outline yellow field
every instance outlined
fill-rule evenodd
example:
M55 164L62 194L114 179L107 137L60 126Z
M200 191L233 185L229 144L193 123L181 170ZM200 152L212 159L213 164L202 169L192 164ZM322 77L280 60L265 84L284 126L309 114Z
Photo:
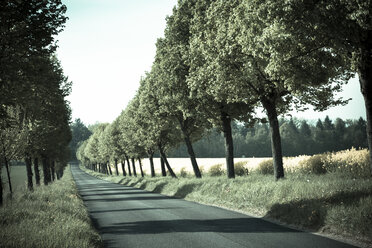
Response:
M182 168L191 173L193 173L193 171L191 163L190 158L168 158L169 163L172 168L175 172L175 173L179 173ZM211 166L218 164L223 164L222 168L225 168L226 161L225 158L197 158L198 165L202 171L207 172ZM260 162L272 158L257 158L253 157L251 158L235 158L233 163L242 162L246 162L245 166L249 171L256 168ZM292 157L284 158L284 166L288 168L289 167L293 167L297 166L298 162L309 157L310 156L298 156L296 157ZM150 174L150 164L149 159L142 159L143 169L146 174ZM161 173L160 158L154 158L154 164L156 173ZM139 174L139 165L136 159L136 169ZM121 167L119 164L119 172L122 173ZM125 165L126 170L128 165Z
M307 173L313 173L318 174L326 171L329 172L338 172L350 174L357 176L364 176L369 174L369 151L366 149L359 150L352 148L353 149L330 153L326 153L309 156L305 155L293 157L283 157L283 165L286 172L296 172L301 171ZM168 160L175 173L180 173L181 169L192 174L193 172L191 162L189 158L169 158ZM198 158L197 161L200 169L202 173L208 172L211 166L218 164L222 164L222 169L225 169L225 158ZM235 158L233 163L245 163L244 167L251 171L255 170L261 162L272 158L256 158ZM143 168L146 174L150 174L150 164L148 159L142 159ZM161 172L160 165L160 158L154 158L155 172L159 173ZM139 164L136 160L136 165L137 173L139 173ZM122 173L120 165L119 167L121 173Z

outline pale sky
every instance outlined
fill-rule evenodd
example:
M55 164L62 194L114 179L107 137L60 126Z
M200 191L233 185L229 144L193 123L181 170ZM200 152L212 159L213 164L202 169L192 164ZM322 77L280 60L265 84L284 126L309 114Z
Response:
M171 14L178 0L62 0L68 9L66 14L69 18L63 32L58 35L58 57L61 61L64 72L73 83L72 92L68 99L71 103L72 113L72 119L79 118L86 124L93 124L97 122L112 122L122 111L133 97L139 86L139 79L150 69L154 59L156 49L155 44L157 38L163 37L166 16ZM310 119L324 118L327 114L332 119L339 117L346 119L355 119L361 116L365 119L365 108L358 81L354 78L344 89L343 97L354 99L346 106L333 108L321 113L310 111L298 113L292 113L295 117Z

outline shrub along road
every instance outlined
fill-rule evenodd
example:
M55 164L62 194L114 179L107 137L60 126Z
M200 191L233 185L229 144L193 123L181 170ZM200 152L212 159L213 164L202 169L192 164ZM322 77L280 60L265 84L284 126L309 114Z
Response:
M80 193L95 225L101 235L106 247L160 247L211 247L215 248L220 247L312 247L353 247L353 246L323 237L277 225L261 219L215 207L203 205L169 197L135 188L112 183L98 179L84 172L77 166L73 166L71 169Z

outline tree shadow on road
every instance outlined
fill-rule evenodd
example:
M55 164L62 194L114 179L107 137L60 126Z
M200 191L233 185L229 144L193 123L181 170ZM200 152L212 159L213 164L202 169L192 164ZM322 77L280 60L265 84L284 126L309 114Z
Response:
M199 232L235 233L258 233L273 232L271 233L280 232L299 232L299 231L271 223L261 219L247 217L247 218L216 219L199 220L189 219L166 220L156 221L144 221L120 223L105 227L100 228L101 233L122 234L154 234L165 233L188 232L190 233Z
M197 186L197 184L193 183L189 184L186 184L180 187L174 195L174 197L180 198L184 198L194 190L195 186Z
M152 192L157 193L161 193L163 189L168 183L167 182L163 182L156 185L156 186L152 191Z
M139 211L147 211L162 210L179 209L184 209L181 207L175 207L157 208L153 208L149 207L151 208L138 208L120 209L116 209L100 210L90 211L90 214L96 214L107 213L122 212Z

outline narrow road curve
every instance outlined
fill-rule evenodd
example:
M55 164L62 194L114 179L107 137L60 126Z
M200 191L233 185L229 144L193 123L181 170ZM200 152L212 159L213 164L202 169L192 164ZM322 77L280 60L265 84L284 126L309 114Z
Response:
M353 246L316 235L291 229L239 213L219 208L168 197L131 187L107 182L91 176L84 172L77 166L72 166L71 170L77 185L79 193L82 197L93 221L103 240L106 247L120 247L131 248L135 247L152 248L176 248L180 247L195 248L199 247L206 248L210 247L214 248L269 247L303 247L315 248L314 247L340 248Z

